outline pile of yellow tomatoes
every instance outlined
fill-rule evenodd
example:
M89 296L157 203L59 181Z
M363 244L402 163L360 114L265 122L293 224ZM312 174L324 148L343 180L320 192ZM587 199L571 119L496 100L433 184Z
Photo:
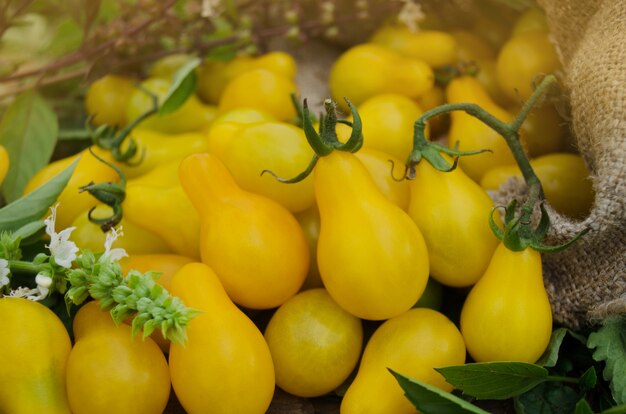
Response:
M180 405L189 413L263 413L269 408L276 386L293 395L310 398L332 393L342 394L342 414L415 412L388 368L447 390L453 389L434 368L474 361L513 360L535 362L546 348L552 328L550 306L543 285L539 252L511 252L492 234L487 220L495 204L487 193L497 189L508 177L521 175L503 138L464 111L433 119L428 126L431 139L462 150L491 149L485 153L462 158L456 171L439 172L424 160L417 165L415 179L406 181L404 166L413 146L413 123L423 112L445 103L475 102L501 120L511 120L530 93L536 76L560 70L541 12L533 9L518 18L509 37L496 44L473 31L450 29L424 29L414 32L401 25L384 24L368 41L345 50L329 70L329 87L334 101L352 122L344 96L356 106L363 123L363 147L354 153L337 150L320 157L310 176L294 184L281 183L275 176L290 179L306 169L314 155L289 94L298 94L295 60L282 51L201 64L195 93L173 114L151 116L131 132L141 150L130 164L117 163L128 179L121 223L124 235L116 244L130 254L121 263L125 270L160 271L159 283L200 313L190 323L185 344L170 344L155 334L144 341L131 337L129 326L117 326L93 302L82 307L74 319L75 342L54 353L67 357L66 382L69 408L73 413L122 412L142 413L163 412L172 386ZM547 200L557 211L572 217L584 217L594 199L582 159L569 148L567 125L552 104L546 102L532 112L521 130L525 148L544 187ZM135 79L110 74L91 84L85 97L86 107L94 123L123 126L151 108L151 98L143 89L164 97L175 72L189 57L174 56L155 63L138 89ZM42 184L80 156L75 172L59 199L56 228L76 227L71 238L81 248L101 252L105 234L87 218L95 199L76 188L87 183L120 180L116 172L87 152L51 163L30 181L26 193ZM459 321L417 302L432 300L442 286L469 294ZM445 83L436 81L436 75L472 65L479 70L474 75L460 72ZM336 131L340 141L347 141L352 128L341 123ZM92 148L100 157L115 162L106 150ZM97 206L94 217L110 214L106 206ZM254 318L261 313L270 321L261 323Z

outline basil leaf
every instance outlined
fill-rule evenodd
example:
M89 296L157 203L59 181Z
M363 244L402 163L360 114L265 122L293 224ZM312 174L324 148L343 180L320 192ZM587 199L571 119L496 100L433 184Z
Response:
M544 382L531 390L515 398L515 409L518 414L533 414L537 413L548 414L552 414L573 413L580 398L580 394L570 387L558 382Z
M55 147L58 128L58 124L56 116L52 110L40 95L32 90L18 96L7 109L0 123L0 144L6 148L10 159L9 169L3 184L3 193L6 200L11 203L22 195L23 190L32 176L48 163Z
M575 407L575 409L574 414L594 414L594 413L591 407L587 401L583 398L583 399L579 400Z
M202 61L196 57L187 62L175 73L173 81L169 89L164 98L159 110L159 115L165 115L175 111L182 106L185 102L195 91L197 79L196 69Z
M559 351L562 343L568 331L566 328L558 328L552 332L551 338L548 347L542 356L537 362L536 364L545 367L554 367L558 361Z
M521 362L490 362L486 363L474 363L435 369L445 377L446 381L467 395L480 399L493 399L498 400L507 399L521 394L544 382L548 376L548 371L544 368L537 365Z
M388 368L403 389L408 400L423 414L488 414L487 412L476 406L448 392L442 390L434 386L415 379L409 378Z
M15 231L30 223L41 219L49 208L56 200L67 184L78 162L78 158L69 166L47 182L30 193L3 207L0 211L0 231Z

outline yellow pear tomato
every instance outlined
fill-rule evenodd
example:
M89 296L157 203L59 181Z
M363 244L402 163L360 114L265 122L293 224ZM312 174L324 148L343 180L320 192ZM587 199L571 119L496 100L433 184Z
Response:
M403 95L413 99L417 98L432 88L435 80L433 71L429 65L422 60L406 57L382 46L371 43L365 43L354 46L343 53L334 63L330 72L329 85L332 96L342 110L349 109L343 98L349 99L354 105L358 106L370 97L384 93L394 93Z
M404 25L384 25L378 29L370 39L371 42L384 46L402 55L422 60L432 67L438 67L452 64L456 61L457 55L457 41L451 34L444 31L432 30L424 30L412 31Z
M529 99L533 91L533 84L538 80L538 76L553 73L561 68L556 51L549 39L548 32L540 31L529 31L511 37L501 48L497 59L496 68L497 78L501 89L511 102L518 102Z
M125 108L126 108L131 95L135 91L134 82L136 81L128 77L109 74L93 82L88 88L85 97L85 105L88 114L93 117L92 120L95 125L99 125L106 124L120 127L126 125L127 121Z
M293 93L299 94L296 84L289 78L266 69L252 69L236 77L226 85L218 104L218 108L220 115L235 108L252 108L264 111L275 117L278 121L288 121L296 117L296 111L289 96Z
M330 392L343 383L356 366L360 356L363 340L363 332L360 320L340 307L323 288L306 290L298 294L279 307L270 320L265 330L264 336L270 350L276 374L276 385L291 394L302 397L311 397L320 396Z

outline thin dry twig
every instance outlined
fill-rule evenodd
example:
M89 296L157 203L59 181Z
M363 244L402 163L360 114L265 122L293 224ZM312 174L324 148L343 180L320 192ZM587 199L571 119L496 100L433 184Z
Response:
M5 83L54 71L59 70L106 52L109 48L114 48L121 38L127 38L143 30L147 27L159 20L159 16L176 3L176 0L168 0L155 15L134 27L128 29L117 38L110 39L98 46L90 50L79 50L62 57L55 61L42 67L27 71L10 75L0 78L0 82Z
M13 95L35 87L46 86L95 73L119 71L124 68L132 68L174 54L182 53L203 55L216 47L230 44L244 47L252 43L258 46L264 39L288 35L296 26L301 39L321 34L326 28L365 19L358 13L338 13L332 20L322 19L315 13L299 13L298 22L287 22L284 7L292 7L292 11L303 12L305 6L316 8L321 4L319 0L299 1L289 0L279 3L266 0L250 1L245 0L237 4L236 13L226 13L233 21L228 22L232 27L232 31L219 38L207 39L206 35L214 29L214 15L207 19L192 8L189 16L180 17L173 9L178 0L167 0L161 4L156 0L145 0L139 2L109 24L92 31L92 35L79 49L40 67L10 74L0 78L0 83L11 84L4 92L0 93L0 98ZM399 6L396 0L382 3L372 14L388 13ZM162 36L173 38L176 43L165 49L160 41ZM253 15L256 21L243 26L244 17L250 20ZM143 14L149 14L146 18L136 21ZM149 8L146 4L155 4L159 7ZM93 72L96 65L100 71ZM23 0L27 4L33 0Z

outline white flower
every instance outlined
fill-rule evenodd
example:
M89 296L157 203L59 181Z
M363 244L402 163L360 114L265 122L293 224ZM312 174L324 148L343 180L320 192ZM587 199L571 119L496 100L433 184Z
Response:
M25 298L34 301L39 301L44 299L48 296L50 288L52 284L53 280L48 274L44 273L38 273L35 279L37 286L36 288L18 287L17 289L11 290L8 296L11 297Z
M46 246L50 251L54 259L55 263L66 268L70 268L77 256L76 254L79 250L75 243L69 240L69 236L76 227L71 227L63 230L59 233L56 233L55 229L56 213L57 204L51 207L51 215L43 221L46 225L46 232L50 237L50 244Z
M52 285L52 278L48 275L44 273L38 273L35 279L37 286L26 298L34 301L38 301L43 299L47 297L49 293L50 286Z
M121 258L129 256L128 255L124 248L111 248L113 244L119 237L123 236L123 230L121 225L119 229L112 228L106 235L105 244L104 243L105 251L102 257L108 257L112 261L119 261Z
M1 288L9 284L10 280L8 276L10 274L10 270L8 261L5 259L0 259L0 288Z
M10 291L9 295L4 295L7 297L13 297L24 298L28 296L37 292L37 289L33 289L25 287L19 287Z

